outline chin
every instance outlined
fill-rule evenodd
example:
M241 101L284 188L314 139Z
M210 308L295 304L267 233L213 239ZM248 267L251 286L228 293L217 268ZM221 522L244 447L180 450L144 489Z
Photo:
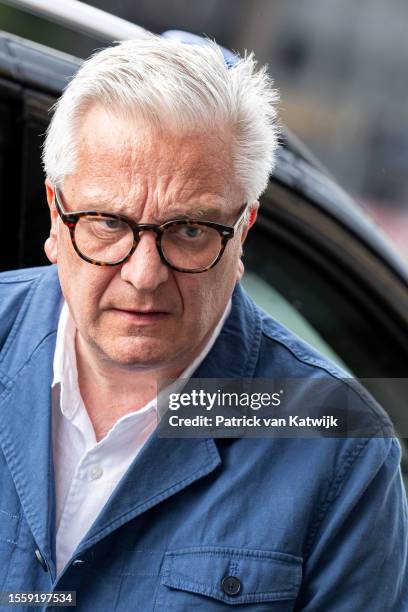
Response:
M100 347L103 358L114 365L128 369L149 369L164 368L170 364L170 356L172 361L175 356L174 343L172 347L169 342L163 347L163 342L159 342L153 338L139 339L125 339L120 342L116 342L112 345Z

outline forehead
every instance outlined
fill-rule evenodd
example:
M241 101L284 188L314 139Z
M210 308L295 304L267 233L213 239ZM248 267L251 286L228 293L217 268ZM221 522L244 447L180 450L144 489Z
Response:
M146 207L154 215L178 205L205 205L223 207L240 196L235 192L239 190L233 168L233 148L231 134L225 129L178 135L171 132L152 130L133 120L127 120L100 107L94 107L84 118L78 132L78 162L76 172L66 180L66 193L69 197L92 203L98 201L124 213L141 214Z

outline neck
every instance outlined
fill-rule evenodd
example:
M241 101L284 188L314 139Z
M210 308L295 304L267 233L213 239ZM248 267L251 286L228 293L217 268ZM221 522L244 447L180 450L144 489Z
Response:
M186 360L155 369L147 369L134 370L121 367L99 358L92 351L83 341L79 333L77 332L75 342L78 378L78 383L81 395L94 429L97 440L103 438L106 434L122 416L138 410L156 397L158 383L163 380L178 378L187 367L202 350L208 338L204 339L194 355Z

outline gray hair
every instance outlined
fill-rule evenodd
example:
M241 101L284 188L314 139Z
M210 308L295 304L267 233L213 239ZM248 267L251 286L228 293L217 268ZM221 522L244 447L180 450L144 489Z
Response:
M215 43L207 40L204 45L188 45L148 33L145 38L126 41L98 52L85 62L66 88L58 102L47 132L43 152L44 172L53 183L61 186L65 177L75 171L77 157L78 129L81 120L93 105L97 103L130 117L140 118L151 127L175 130L182 133L225 127L230 129L233 137L233 162L237 179L249 202L255 201L264 190L274 164L277 144L276 107L278 96L265 67L258 70L252 53L238 59L233 66L228 67L220 50Z

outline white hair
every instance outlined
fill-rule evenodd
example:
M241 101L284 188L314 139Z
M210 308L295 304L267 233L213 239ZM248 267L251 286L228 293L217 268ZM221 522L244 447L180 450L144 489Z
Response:
M258 70L252 53L238 59L231 67L227 66L221 51L214 42L208 40L202 45L190 45L148 34L145 38L126 41L98 52L85 62L66 88L58 102L47 132L43 152L44 171L52 183L61 186L65 177L75 172L78 150L78 131L81 119L96 103L127 116L136 117L154 128L175 130L184 133L191 131L205 132L210 128L231 130L233 141L232 157L236 176L248 202L256 201L265 188L274 163L277 143L276 106L278 96L265 67Z

